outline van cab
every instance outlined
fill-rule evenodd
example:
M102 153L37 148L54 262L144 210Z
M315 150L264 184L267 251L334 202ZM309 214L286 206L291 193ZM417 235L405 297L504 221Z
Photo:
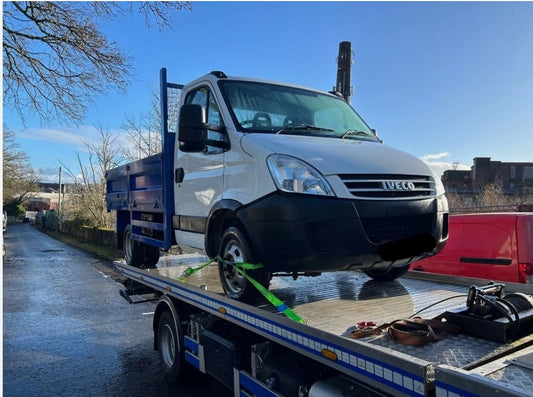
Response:
M478 278L519 283L533 283L533 213L485 213L477 214L453 215L449 217L449 236L447 244L438 254L412 263L411 270Z

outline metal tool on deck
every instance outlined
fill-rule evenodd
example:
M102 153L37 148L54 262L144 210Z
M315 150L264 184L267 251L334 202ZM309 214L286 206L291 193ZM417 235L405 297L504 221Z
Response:
M505 284L491 282L487 285L480 287L471 285L468 295L465 309L458 312L446 312L442 315L448 322L462 328L465 333L498 342L506 343L515 339L533 332L533 296L520 293L505 294Z

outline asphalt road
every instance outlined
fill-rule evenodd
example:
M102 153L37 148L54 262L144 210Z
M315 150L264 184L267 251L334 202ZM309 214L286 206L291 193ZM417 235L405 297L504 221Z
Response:
M178 385L167 384L160 370L158 354L153 349L152 322L153 302L130 305L118 294L121 285L114 280L115 275L109 263L98 260L83 252L54 239L27 224L9 225L4 237L6 252L3 263L3 396L143 396L183 396L190 397L213 396L232 396L230 392L207 375L198 374Z

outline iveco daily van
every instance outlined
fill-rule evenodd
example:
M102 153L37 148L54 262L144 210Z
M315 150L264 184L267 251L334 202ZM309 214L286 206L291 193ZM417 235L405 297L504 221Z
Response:
M380 279L393 279L405 273L411 261L437 252L446 242L448 207L441 181L422 160L384 144L347 102L335 95L297 86L248 78L229 77L221 72L212 72L184 86L166 83L166 71L162 70L163 153L106 172L108 210L117 210L117 235L122 237L128 263L138 266L153 266L159 257L159 248L167 249L171 243L204 249L210 258L218 257L221 282L229 296L243 300L256 293L238 263L262 264L259 268L244 270L266 287L273 275L316 275L321 272L343 270L362 270L372 277ZM172 105L166 100L167 90L176 87L182 88L180 105ZM168 113L180 112L177 125L167 125Z

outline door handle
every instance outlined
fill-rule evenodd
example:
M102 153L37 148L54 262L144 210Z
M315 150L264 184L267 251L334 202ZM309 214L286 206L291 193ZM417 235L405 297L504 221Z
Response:
M183 181L184 177L184 169L182 168L179 168L175 169L175 183L180 183Z

